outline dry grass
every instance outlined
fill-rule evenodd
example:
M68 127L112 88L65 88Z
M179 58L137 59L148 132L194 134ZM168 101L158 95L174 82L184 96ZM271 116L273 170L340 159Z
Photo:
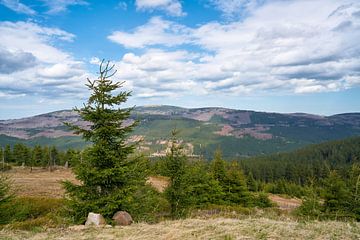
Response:
M85 228L81 226L77 226L64 229L60 228L36 231L28 231L0 230L0 239L115 239L170 239L280 239L360 239L360 223L339 222L329 221L320 222L316 221L312 222L299 222L285 215L281 218L261 217L267 214L252 214L249 216L245 215L241 216L230 216L234 218L226 218L219 216L214 216L204 219L197 218L173 221L166 221L151 225L152 224L138 223L128 227L110 228ZM18 195L24 196L63 197L64 191L60 183L63 180L76 181L70 169L60 169L50 172L48 170L37 168L31 174L29 169L15 168L6 174L12 179L14 185L18 190ZM283 198L272 194L271 199L278 204L280 208L292 208L298 206L300 200ZM167 179L160 177L150 177L149 182L161 192L167 186ZM233 214L238 215L235 211Z
M33 168L31 173L29 168L16 167L11 170L5 173L10 179L15 190L17 195L20 196L48 197L55 198L60 198L64 196L64 189L62 188L61 181L68 180L76 182L75 176L73 174L70 169L59 168L51 172L49 170L41 168Z
M129 239L133 240L154 239L162 239L166 240L179 239L360 239L360 223L333 222L329 221L325 222L310 222L280 221L260 218L234 219L219 218L215 219L189 219L173 221L166 221L153 225L141 223L134 224L126 227L104 228L95 228L73 227L62 229L52 229L42 232L15 232L4 230L0 232L0 239L32 239L36 240L45 239Z
M147 183L151 184L157 191L162 192L166 189L169 184L169 181L167 177L159 176L150 176L148 180L147 179Z
M41 168L34 168L30 173L30 168L17 167L13 167L10 171L5 172L5 175L9 177L16 192L16 195L21 196L41 197L60 198L64 197L64 190L62 186L61 182L65 180L69 180L73 182L78 183L74 175L70 169L66 169L60 167L55 170L51 172L47 169ZM161 192L167 187L168 181L166 177L158 176L150 176L147 182L151 184L154 188Z

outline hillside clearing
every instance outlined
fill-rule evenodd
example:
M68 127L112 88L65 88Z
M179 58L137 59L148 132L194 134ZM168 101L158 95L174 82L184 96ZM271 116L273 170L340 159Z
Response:
M69 180L73 182L77 181L74 175L70 169L59 168L51 172L49 170L41 168L33 168L32 172L30 172L30 168L15 167L9 171L5 173L11 180L13 187L16 191L16 195L21 196L43 197L58 198L62 198L65 192L61 184L61 182L65 180Z
M29 232L4 230L0 232L0 239L32 239L36 240L47 239L130 239L134 240L153 239L164 239L168 240L183 239L360 239L360 223L334 222L335 221L317 222L310 222L280 221L263 218L233 219L218 218L216 219L189 219L173 221L165 221L154 225L149 224L139 223L126 227L102 228L84 228L79 226L62 229L51 229L41 232Z

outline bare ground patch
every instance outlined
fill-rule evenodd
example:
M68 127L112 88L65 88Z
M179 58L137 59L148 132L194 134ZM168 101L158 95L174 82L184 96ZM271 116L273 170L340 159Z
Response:
M297 198L287 198L279 196L280 195L269 194L269 199L273 202L282 210L292 210L298 207L302 204L302 200Z

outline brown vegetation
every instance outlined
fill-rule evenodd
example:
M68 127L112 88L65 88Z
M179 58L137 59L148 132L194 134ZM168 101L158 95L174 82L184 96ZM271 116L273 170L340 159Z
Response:
M61 181L66 180L77 182L73 174L70 169L58 168L51 172L47 169L41 168L33 168L32 172L30 172L30 168L15 167L5 174L11 179L12 183L17 195L20 196L48 197L55 198L60 198L64 196L64 189L62 188Z
M81 226L62 229L52 229L42 232L28 232L0 231L0 238L9 239L113 239L142 239L164 239L168 240L183 239L360 239L360 223L332 222L334 221L318 222L298 222L290 220L286 221L275 220L263 218L249 218L243 219L228 219L224 218L208 219L189 219L173 221L166 221L156 224L152 224L139 223L124 227L104 228L85 228Z

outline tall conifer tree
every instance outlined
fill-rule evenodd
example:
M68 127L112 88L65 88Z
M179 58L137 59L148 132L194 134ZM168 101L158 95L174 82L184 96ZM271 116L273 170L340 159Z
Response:
M68 181L64 183L69 199L70 206L75 220L79 221L84 220L89 212L95 212L103 214L107 218L111 218L114 213L119 210L128 210L134 200L133 196L137 188L145 184L145 175L139 160L128 156L133 153L135 146L127 144L126 140L128 135L133 129L137 122L129 123L128 121L132 108L122 109L118 106L125 102L132 93L125 91L118 91L114 94L115 91L122 87L122 83L113 81L109 79L115 74L114 65L109 66L109 62L105 63L103 61L100 66L100 74L97 80L92 81L88 79L88 84L85 85L90 89L91 94L86 104L80 109L74 108L85 121L89 122L89 127L84 127L67 124L76 134L80 134L85 140L94 143L84 151L81 162L75 166L73 170L77 179L82 182L79 186Z

